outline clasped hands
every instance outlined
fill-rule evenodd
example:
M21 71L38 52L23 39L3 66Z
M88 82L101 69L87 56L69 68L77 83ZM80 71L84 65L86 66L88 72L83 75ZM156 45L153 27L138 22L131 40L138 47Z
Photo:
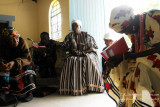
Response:
M74 49L72 50L73 54L78 55L76 56L84 55L86 53L83 51L81 51Z
M77 51L74 51L76 55L80 56L78 55L84 55L84 53L85 52L81 51L75 50Z
M14 61L11 61L7 63L1 62L0 63L0 72L10 71L13 67L15 63Z

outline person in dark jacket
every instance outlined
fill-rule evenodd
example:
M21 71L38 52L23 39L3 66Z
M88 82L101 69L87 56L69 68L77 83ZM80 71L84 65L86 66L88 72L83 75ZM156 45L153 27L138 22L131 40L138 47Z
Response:
M106 33L104 36L105 48L104 46L103 51L108 47L113 44L115 40L114 35L113 37L110 33ZM103 74L106 73L106 69L107 69L105 65L105 61L106 61L102 56L102 65L103 71L102 72Z
M35 49L33 56L35 65L39 66L39 73L40 77L44 78L51 77L56 77L57 75L55 68L56 60L57 60L56 49L56 41L52 40L49 38L49 34L47 32L43 32L40 34L41 40L39 44L38 43L39 47Z

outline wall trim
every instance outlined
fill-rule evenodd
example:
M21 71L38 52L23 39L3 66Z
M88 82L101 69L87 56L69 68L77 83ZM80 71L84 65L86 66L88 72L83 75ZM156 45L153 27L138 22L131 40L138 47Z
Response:
M12 21L15 21L15 16L5 15L0 15L0 22L3 23L3 22L6 23L6 22L9 23L9 27L12 27Z

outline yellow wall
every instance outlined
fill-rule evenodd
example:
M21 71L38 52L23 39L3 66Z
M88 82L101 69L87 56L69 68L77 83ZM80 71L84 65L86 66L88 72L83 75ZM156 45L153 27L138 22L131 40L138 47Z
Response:
M49 8L53 0L38 0L38 4L37 2L38 6L38 36L40 41L40 33L43 32L49 32ZM57 41L63 41L65 37L69 32L70 27L69 24L69 0L58 0L60 4L61 8L62 22L62 38ZM56 68L61 68L63 63L62 62L61 57L65 55L64 52L62 52L59 48L57 51L57 55Z
M48 19L49 13L49 9L50 5L53 0L38 0L38 34L40 35L40 33L46 31L44 32L49 32L49 17ZM65 38L64 37L69 33L69 0L58 0L60 4L61 8L62 20L62 38L58 40L61 41ZM40 41L40 36L39 38Z
M15 16L15 22L12 23L12 26L16 28L19 34L25 39L29 37L38 42L40 41L40 33L46 31L44 32L49 32L49 17L48 19L49 13L49 9L50 5L53 0L38 0L38 2L36 3L31 0L0 0L0 15L8 15ZM69 33L69 0L58 0L60 4L61 8L62 18L62 38L58 40L61 41L62 41L67 34ZM32 43L31 42L27 40L27 41L30 47Z
M37 18L38 18L37 15L37 4L31 0L0 0L0 15L8 15L15 16L15 22L12 23L12 26L16 28L18 32L21 36L22 37L25 39L28 37L29 37L36 41L38 40L38 33L37 24L38 26L37 21L38 23ZM29 41L27 41L29 45L30 46L31 46L31 42Z

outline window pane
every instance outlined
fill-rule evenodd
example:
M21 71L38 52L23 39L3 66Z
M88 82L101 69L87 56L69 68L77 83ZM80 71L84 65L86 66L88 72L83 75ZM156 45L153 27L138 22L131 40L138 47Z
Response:
M61 14L58 14L58 22L61 22Z
M60 39L61 37L61 20L62 22L61 17L61 10L60 5L58 1L54 2L53 6L51 6L51 10L50 8L51 11L50 14L51 18L50 16L51 20L50 18L50 25L49 23L50 27L51 32L50 30L51 35L51 39Z
M60 5L58 3L57 8L60 8Z

